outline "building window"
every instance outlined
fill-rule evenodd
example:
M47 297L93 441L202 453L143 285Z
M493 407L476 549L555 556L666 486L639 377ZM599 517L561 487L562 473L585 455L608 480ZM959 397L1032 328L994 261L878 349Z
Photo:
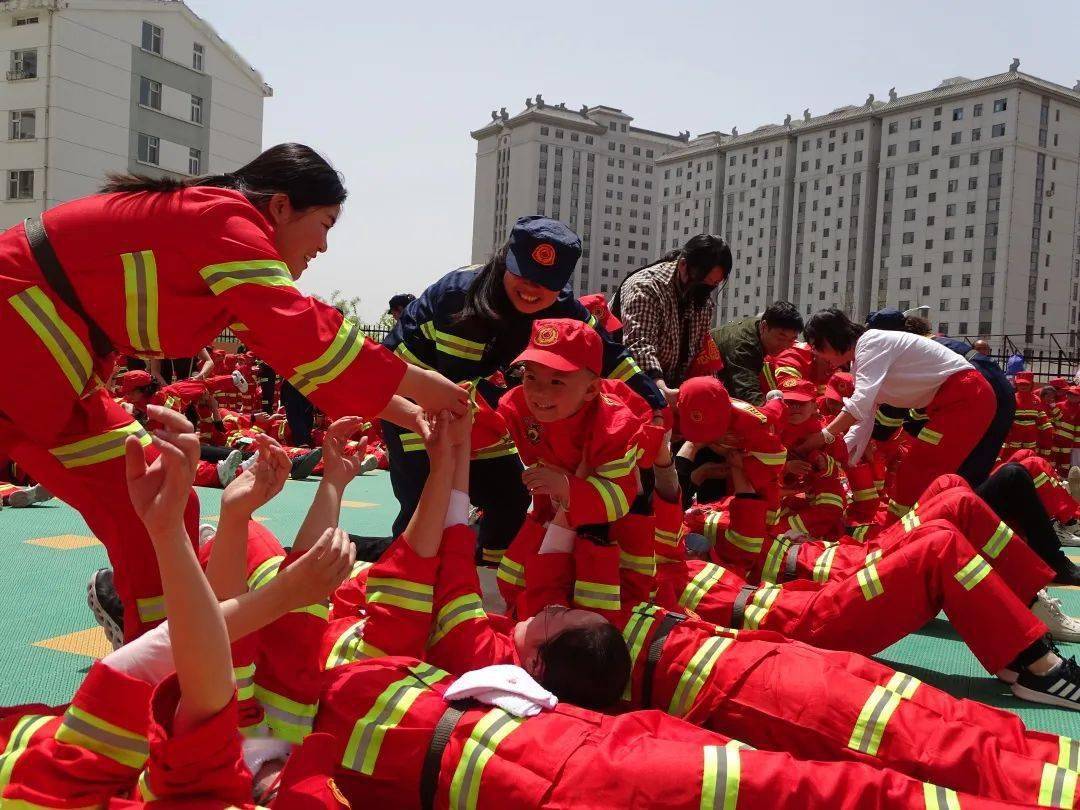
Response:
M888 134L894 134L898 132L898 121L893 121L888 124Z
M973 108L973 117L981 117L983 110L983 105L980 103L976 103Z
M1003 123L995 124L992 128L992 137L999 137L1005 135L1005 129L1006 125Z
M993 110L994 113L1005 111L1007 108L1007 99L998 99L994 101Z
M912 153L920 151L920 140L914 140L909 142L908 147L908 153Z
M13 140L34 139L36 136L36 112L33 110L19 110L10 112L9 127L9 138Z
M964 111L962 107L958 107L953 109L952 114L952 120L959 121L963 119L963 115Z
M910 199L917 197L917 186L910 186L906 187L905 198Z
M8 200L29 199L33 199L34 193L34 174L33 170L13 170L8 172Z
M162 28L147 21L142 21L142 39L141 46L143 50L160 55L162 54L162 43L163 33Z
M192 94L190 113L192 122L198 124L202 124L203 102L203 98L193 95Z
M190 175L197 176L202 173L201 164L201 150L193 147L189 149L189 159L188 172Z
M204 59L205 53L204 46L198 43L193 43L192 64L192 68L197 71L204 71Z
M33 49L11 50L10 69L7 74L7 80L33 79L37 77L37 50Z
M162 87L160 82L154 81L145 77L140 77L140 94L139 103L144 106L157 110L161 110Z
M896 144L889 144L887 147L887 156L892 157L896 155Z
M957 145L961 143L962 132L952 132L950 139L950 145Z
M152 165L158 165L159 161L159 153L160 141L157 136L148 135L144 133L138 133L138 160Z
M35 24L39 23L39 17L35 16L16 18L13 21L13 26L18 27Z

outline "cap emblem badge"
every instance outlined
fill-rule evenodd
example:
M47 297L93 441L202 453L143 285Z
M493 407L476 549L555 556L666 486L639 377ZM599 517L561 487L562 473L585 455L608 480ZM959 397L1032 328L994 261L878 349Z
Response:
M556 261L556 252L554 247L549 243L541 243L535 247L531 254L532 260L543 267L550 267L554 265Z

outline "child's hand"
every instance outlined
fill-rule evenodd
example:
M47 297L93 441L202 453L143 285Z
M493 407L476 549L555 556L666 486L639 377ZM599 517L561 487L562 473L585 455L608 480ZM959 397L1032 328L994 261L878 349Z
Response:
M802 476L811 472L812 468L810 463L800 459L791 459L786 462L786 471L791 474L797 476Z
M657 466L666 467L671 465L673 461L671 449L671 443L672 431L668 430L664 435L657 452L654 462Z
M291 468L291 463L287 455L277 442L265 435L258 435L256 439L258 458L254 464L235 478L225 489L222 495L222 510L234 510L249 518L254 511L267 503L280 492L288 479Z
M355 548L347 533L340 529L331 527L325 530L318 541L304 554L278 575L273 581L286 590L286 598L291 609L324 602L327 598L347 577L355 561Z
M447 427L448 438L452 446L460 448L471 444L471 433L474 419L472 408L466 415L458 417L452 417Z
M126 474L129 494L133 507L153 538L183 524L183 516L199 459L199 442L191 424L183 415L164 407L149 405L148 414L165 428L154 431L153 444L160 452L160 456L147 466L143 449L136 437L129 436L125 444Z
M334 421L327 430L322 444L324 469L323 480L340 487L347 485L359 472L366 453L367 439L361 439L355 454L345 455L347 442L363 425L362 417L348 416Z
M526 469L522 474L522 481L533 495L545 495L559 502L564 503L569 500L570 490L568 474L557 468L548 466L541 462Z
M444 410L435 415L428 414L428 422L430 426L430 435L424 442L429 459L431 469L452 469L453 459L453 446L450 436L453 416L449 411Z

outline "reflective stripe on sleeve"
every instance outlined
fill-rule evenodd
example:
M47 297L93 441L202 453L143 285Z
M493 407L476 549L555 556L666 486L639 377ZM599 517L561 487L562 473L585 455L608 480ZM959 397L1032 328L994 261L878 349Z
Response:
M716 584L720 582L726 571L725 567L707 562L704 567L689 581L679 599L679 605L690 610L696 610L702 599Z
M153 441L148 433L138 423L133 421L127 425L100 433L90 437L53 448L49 451L65 468L70 469L88 466L108 461L123 456L125 452L125 445L128 435L137 437L141 446L146 447Z
M518 718L501 709L496 708L489 711L479 720L463 746L451 779L448 800L449 810L475 810L478 804L484 768L496 753L498 745L525 722L525 718Z
M429 641L429 646L435 645L457 627L467 621L474 620L482 620L487 618L480 597L474 593L467 593L448 602L440 608L435 618L434 629Z
M848 748L872 756L877 756L884 732L892 715L899 706L902 700L911 698L921 684L920 680L896 671L885 686L875 686L860 713L848 743Z
M376 577L369 576L366 585L366 601L370 604L388 604L407 610L424 613L430 613L433 605L433 586L398 578Z
M668 713L678 717L683 717L690 711L719 658L735 642L731 638L715 636L705 640L692 657L681 674L668 707Z
M149 756L149 744L146 737L111 723L72 704L64 714L63 719L55 734L55 739L60 742L80 747L105 757L131 769L142 770Z
M253 284L263 286L294 286L292 278L285 263L278 260L250 260L231 262L207 266L198 272L215 296L220 295L235 287L245 284Z
M156 260L151 250L121 254L124 277L125 301L126 305L125 316L128 337L132 347L141 354L160 355L162 350L158 330L159 306Z
M87 348L60 316L54 304L40 287L32 286L9 298L9 303L43 343L78 396L85 391L93 373L93 361Z
M330 383L346 371L362 350L366 339L358 324L351 318L345 317L334 338L318 358L307 363L296 366L294 374L289 377L290 382L304 395L308 396L318 390L320 386Z
M723 746L703 746L703 775L699 810L736 810L738 801L741 765L739 746L730 744Z

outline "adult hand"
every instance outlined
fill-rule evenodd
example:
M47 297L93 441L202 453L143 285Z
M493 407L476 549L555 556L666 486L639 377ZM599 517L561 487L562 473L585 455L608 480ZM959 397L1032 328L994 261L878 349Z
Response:
M661 392L664 396L666 401L669 406L674 407L678 404L679 388L669 388L663 380L658 380L657 385Z
M330 593L340 585L349 573L355 560L355 548L347 533L339 528L330 527L326 529L312 547L277 576L274 581L285 590L290 609L325 602Z
M722 479L729 477L730 473L730 468L728 464L724 462L711 462L700 465L691 472L691 482L699 487L705 480Z
M255 463L238 475L224 490L222 496L222 510L232 510L248 517L256 510L267 503L281 491L290 474L291 462L287 455L277 442L265 435L258 435L255 439L258 455Z
M161 454L148 466L143 448L136 436L128 436L125 445L126 476L130 499L135 510L153 538L157 535L168 536L168 530L181 524L199 459L199 442L192 426L183 415L164 407L151 405L147 407L149 417L163 425L163 429L153 431L153 444Z
M672 431L668 430L663 437L657 452L654 463L659 466L664 467L670 466L673 460L671 450L671 443Z
M416 369L420 373L410 395L427 412L437 412L446 410L456 415L466 414L469 404L468 400L469 396L468 392L436 371L421 369Z
M367 437L360 440L354 453L347 453L349 439L363 426L363 419L356 416L347 416L334 421L326 431L322 445L324 470L323 480L336 486L343 487L359 474L366 453Z
M451 438L451 425L453 417L449 411L444 410L437 414L427 416L430 426L429 437L423 442L428 455L430 469L435 470L444 470L450 468L453 462L453 455L454 445Z

